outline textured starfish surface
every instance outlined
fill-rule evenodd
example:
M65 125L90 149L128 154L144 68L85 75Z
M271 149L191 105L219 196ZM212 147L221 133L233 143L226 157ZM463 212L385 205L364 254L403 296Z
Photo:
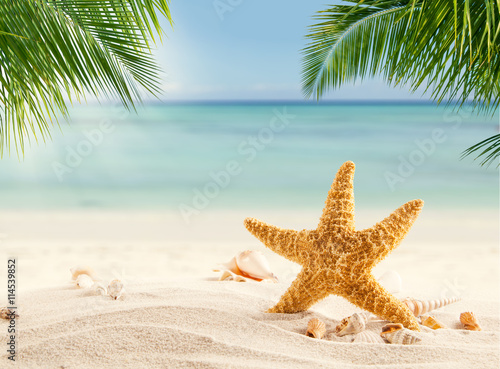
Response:
M306 310L320 300L331 294L342 296L354 304L384 319L401 324L412 330L419 330L418 324L414 316L407 306L388 292L376 281L371 272L374 266L388 255L403 239L418 216L423 206L423 200L413 200L403 205L386 218L372 227L364 230L356 231L354 225L354 209L353 180L355 165L351 162L345 162L337 173L328 195L317 229L298 231L278 228L253 218L244 219L246 228L270 249L280 255L303 266L302 270L289 288L274 307L267 311L274 313L293 313Z

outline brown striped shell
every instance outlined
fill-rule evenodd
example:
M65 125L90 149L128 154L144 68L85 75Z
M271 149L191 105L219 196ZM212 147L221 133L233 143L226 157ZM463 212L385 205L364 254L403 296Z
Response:
M463 325L466 330L476 331L480 331L482 330L475 315L471 312L465 312L460 314L460 321Z
M438 329L447 328L433 316L422 316L421 319L421 324L425 326L435 330Z
M320 339L325 335L326 329L325 323L315 317L308 322L307 332L306 330L306 336L315 338Z

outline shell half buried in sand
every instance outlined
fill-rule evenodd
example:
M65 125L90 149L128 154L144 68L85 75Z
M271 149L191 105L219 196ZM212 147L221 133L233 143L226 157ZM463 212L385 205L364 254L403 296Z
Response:
M431 311L445 306L460 300L459 298L454 297L452 298L445 298L433 300L419 300L411 298L406 298L401 301L408 306L408 307L416 317L418 317Z
M78 287L84 289L88 289L92 287L94 283L94 281L89 275L85 274L81 274L79 275L78 275L75 282Z
M365 330L367 321L368 321L368 317L366 313L355 313L348 317L343 319L337 327L335 331L338 336L342 336L350 334L355 334Z
M367 330L366 330L359 333L354 336L353 343L360 343L381 344L385 344L385 342L383 338L379 335L374 332Z
M0 310L0 317L1 319L10 320L13 318L19 318L19 316L15 311L10 309L6 307L1 307Z
M315 317L308 322L308 327L306 332L306 336L315 338L320 339L325 335L326 329L325 323Z
M249 280L262 281L278 282L277 278L271 271L268 261L262 253L258 251L246 250L233 257L229 262L222 264L217 268L212 270L216 272L222 272L221 276L218 280L228 280L245 281Z
M116 279L110 282L107 288L108 295L115 300L119 299L123 294L125 290L123 284L120 280Z
M391 323L384 326L380 335L382 338L386 339L389 343L393 344L397 344L408 345L417 343L421 341L421 338L419 337L412 331L403 327L403 325L399 323Z
M422 316L421 319L421 324L429 328L433 329L433 330L446 328L446 326L439 321L433 316Z
M482 329L479 324L477 319L473 313L471 312L465 312L460 314L460 321L463 325L465 330L477 331L481 331Z

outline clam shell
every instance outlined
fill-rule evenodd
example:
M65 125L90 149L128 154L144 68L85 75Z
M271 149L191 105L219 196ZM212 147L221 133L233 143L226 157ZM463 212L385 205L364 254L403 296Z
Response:
M97 280L96 275L92 268L91 268L87 266L83 267L76 267L70 268L70 271L72 275L72 279L75 280L77 279L79 275L87 275L93 280Z
M355 334L365 330L368 319L367 314L363 313L356 313L346 318L344 318L336 328L335 331L338 336L343 336L349 334Z
M460 322L465 326L463 327L467 330L476 331L480 331L482 330L475 315L471 312L465 312L460 314Z
M268 281L277 282L278 280L276 276L271 271L268 261L260 251L247 250L240 253L225 264L221 264L218 268L212 269L217 272L221 271L223 272L219 280L227 280L231 278L238 281L254 280L259 281ZM239 276L244 278L237 278L234 276Z
M418 317L431 311L445 306L460 300L459 298L454 297L452 298L446 298L434 300L419 300L411 298L407 298L401 301L406 304L413 314Z
M107 288L108 295L114 299L116 300L122 296L124 292L124 287L123 283L120 280L116 279L110 282Z
M421 341L421 338L419 337L412 331L403 327L403 325L399 323L390 323L383 327L380 336L385 339L392 344L399 344L408 345L417 343Z
M433 316L422 316L421 319L421 324L425 326L435 330L438 329L446 328L445 325L440 322Z
M88 275L86 274L81 274L79 275L78 275L75 282L78 287L83 289L87 289L92 287L94 283L93 279Z
M3 319L7 320L11 320L13 314L15 318L19 318L19 315L14 311L6 307L2 307L1 309L0 307L0 318Z
M357 343L368 343L372 344L379 343L385 344L385 342L383 338L379 335L371 331L367 330L365 330L355 335L355 336L352 342Z
M325 335L326 329L325 323L315 317L308 322L307 332L306 330L306 336L315 338L320 339Z

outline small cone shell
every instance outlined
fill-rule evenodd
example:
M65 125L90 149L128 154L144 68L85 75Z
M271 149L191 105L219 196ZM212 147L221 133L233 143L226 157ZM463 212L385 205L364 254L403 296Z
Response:
M124 288L123 284L120 280L116 279L112 280L108 286L107 290L109 296L116 300L121 297L124 292Z
M76 284L78 287L83 289L87 289L92 287L94 283L93 279L88 275L86 274L80 274L76 279Z
M367 314L363 313L356 313L344 319L337 326L335 331L338 336L343 336L349 334L355 334L365 330L368 319Z
M459 298L454 297L452 298L446 298L434 300L418 300L410 298L406 298L401 302L405 303L415 316L418 317L431 311L445 306L460 300Z
M421 319L421 324L434 330L439 329L447 328L433 316L422 316Z
M5 307L1 307L3 308L0 308L0 317L1 319L10 320L14 317L15 318L19 318L19 315L14 311Z
M482 330L475 315L471 312L465 312L460 314L460 321L463 325L466 330L476 331L480 331Z
M419 337L412 331L403 327L401 323L390 323L382 328L381 337L385 339L392 344L399 344L408 345L417 343L421 341L421 338Z
M379 335L371 331L367 330L365 330L355 335L355 336L352 342L355 343L371 343L369 344L380 343L385 344L385 342L383 338Z
M321 339L324 335L326 331L326 327L324 323L320 320L316 318L312 318L308 323L308 327L306 332L306 336L311 337L318 339Z

